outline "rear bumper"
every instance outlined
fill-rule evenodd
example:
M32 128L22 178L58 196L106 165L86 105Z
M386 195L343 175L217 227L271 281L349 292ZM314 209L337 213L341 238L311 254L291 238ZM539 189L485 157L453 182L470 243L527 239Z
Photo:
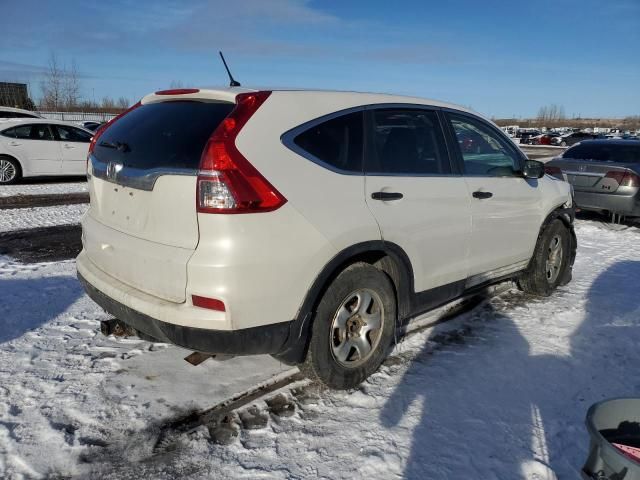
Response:
M616 213L632 216L640 216L640 195L637 193L633 195L621 195L602 193L582 192L575 189L574 195L576 206L581 209L587 210L602 211L604 210Z
M269 325L238 330L214 330L177 325L158 320L135 310L109 297L88 282L79 272L78 278L89 296L94 301L106 311L133 328L160 341L177 345L190 350L214 354L219 353L241 355L268 354L275 354L281 351L289 335L291 321Z
M84 251L77 258L77 276L90 298L106 311L124 323L143 333L160 341L174 344L188 349L206 353L219 353L239 355L268 354L275 354L282 351L289 337L292 321L276 323L255 327L232 330L223 312L216 312L192 306L186 303L180 304L166 302L126 286L102 272L91 262ZM204 324L209 328L201 328Z

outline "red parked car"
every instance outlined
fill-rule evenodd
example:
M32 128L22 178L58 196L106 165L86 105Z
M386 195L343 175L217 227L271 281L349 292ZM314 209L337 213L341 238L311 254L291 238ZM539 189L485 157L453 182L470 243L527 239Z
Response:
M552 139L561 136L556 133L545 133L536 136L529 139L529 143L533 145L552 145Z

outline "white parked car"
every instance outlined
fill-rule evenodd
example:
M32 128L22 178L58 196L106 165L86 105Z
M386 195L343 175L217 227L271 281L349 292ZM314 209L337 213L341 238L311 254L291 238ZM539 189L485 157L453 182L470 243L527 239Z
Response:
M91 298L127 326L155 339L205 353L270 354L334 388L352 388L377 369L392 345L396 334L414 317L495 282L513 278L526 291L543 296L570 280L576 246L570 185L543 173L543 164L528 160L507 136L491 122L462 107L424 99L388 95L317 91L256 91L236 88L219 90L171 90L149 95L93 138L88 170L91 205L83 221L83 249L77 259L78 276Z
M14 183L24 177L33 176L66 175L85 175L87 154L93 132L65 122L45 119L14 119L0 122L0 185Z
M16 108L0 106L0 119L29 118L42 118L40 115L34 112L27 110Z

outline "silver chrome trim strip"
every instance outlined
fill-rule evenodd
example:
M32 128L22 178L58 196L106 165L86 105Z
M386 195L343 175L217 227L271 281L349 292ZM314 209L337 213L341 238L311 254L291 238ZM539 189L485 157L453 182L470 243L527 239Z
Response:
M363 162L359 171L351 171L338 168L325 162L298 146L294 140L297 136L315 126L330 120L352 113L362 111L362 112L380 109L397 109L404 108L437 112L442 109L436 106L425 104L397 103L381 103L379 104L366 104L335 111L310 120L291 129L282 134L280 138L282 144L290 150L302 157L326 169L338 174L352 176L401 177L409 178L412 177L460 177L461 175L454 172L442 174L420 173L422 174L406 173L394 173L364 172L366 160L363 154ZM443 139L446 138L446 134L443 130ZM451 155L448 153L448 160L451 161ZM363 140L363 146L367 143ZM367 132L363 132L365 137Z
M605 177L606 175L605 173L589 172L585 172L571 171L565 170L562 172L568 175L580 176L584 176Z
M90 155L89 160L91 164L93 175L94 176L108 182L127 187L148 191L152 191L156 181L160 176L170 175L197 176L198 169L162 167L151 169L139 169L131 167L123 166L119 169L109 169L110 164L98 160L94 155Z
M471 276L466 281L465 288L470 288L474 286L479 285L488 281L523 270L527 267L529 261L525 260L514 264Z

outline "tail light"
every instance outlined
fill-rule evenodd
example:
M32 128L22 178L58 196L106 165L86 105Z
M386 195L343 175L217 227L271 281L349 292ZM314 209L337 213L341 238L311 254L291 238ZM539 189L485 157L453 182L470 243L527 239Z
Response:
M640 187L640 176L632 172L628 171L609 171L605 176L605 178L610 178L616 180L620 187Z
M141 106L141 102L137 102L137 103L115 117L110 120L99 128L97 129L95 133L91 139L88 151L87 160L87 166L88 168L89 157L93 152L98 139L103 134L106 129L116 121L131 111Z
M273 211L285 204L287 200L263 177L237 149L235 141L240 131L251 117L271 94L270 90L241 94L236 97L236 107L215 130L208 141L201 158L197 184L197 211L203 213L253 213Z
M554 176L560 176L562 175L562 171L559 167L550 165L545 165L544 168L544 172L549 175Z

